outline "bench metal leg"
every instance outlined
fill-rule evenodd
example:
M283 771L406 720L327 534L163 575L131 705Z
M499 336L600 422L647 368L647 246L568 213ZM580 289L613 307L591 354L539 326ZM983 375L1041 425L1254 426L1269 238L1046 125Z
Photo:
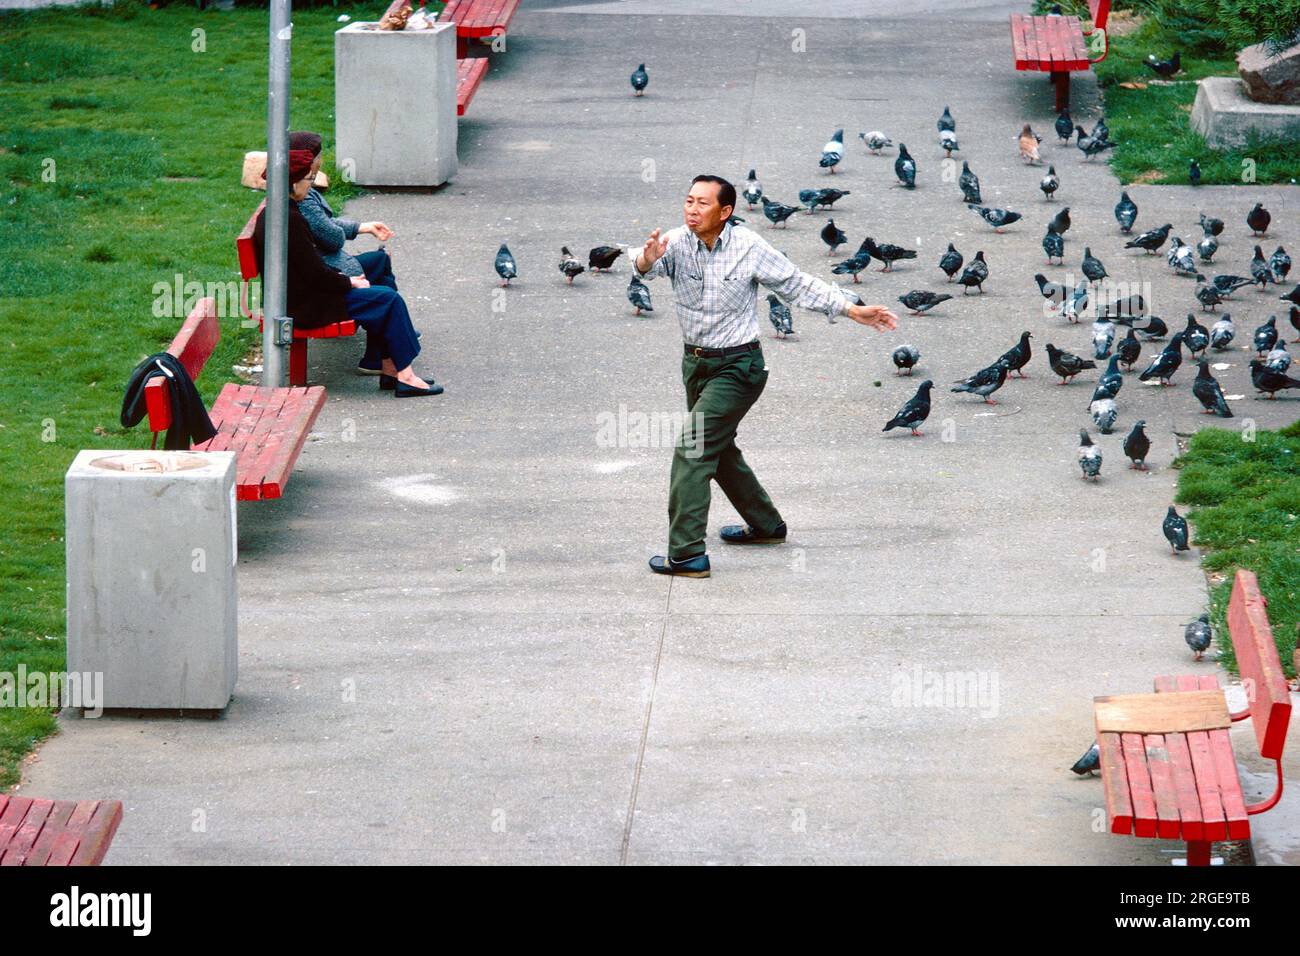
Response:
M468 56L468 38L461 36L458 34L456 39L457 47L457 59L466 59Z
M291 386L305 386L307 382L307 346L308 340L304 338L294 338L290 347L289 380Z
M1186 866L1211 866L1211 843L1207 841L1188 841L1187 848Z
M1058 71L1051 74L1051 80L1055 88L1055 110L1058 114L1069 108L1069 89L1070 77L1068 71Z

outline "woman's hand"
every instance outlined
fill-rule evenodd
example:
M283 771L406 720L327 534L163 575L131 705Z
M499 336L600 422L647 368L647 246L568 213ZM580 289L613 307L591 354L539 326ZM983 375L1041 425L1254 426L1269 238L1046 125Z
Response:
M364 277L354 277L349 277L353 288L360 289L370 288L370 282Z
M851 305L848 310L848 317L861 324L873 327L882 332L897 329L898 317L886 307L881 305Z
M383 222L375 221L371 222L365 222L360 225L359 232L373 235L381 241L386 241L394 235L393 231Z

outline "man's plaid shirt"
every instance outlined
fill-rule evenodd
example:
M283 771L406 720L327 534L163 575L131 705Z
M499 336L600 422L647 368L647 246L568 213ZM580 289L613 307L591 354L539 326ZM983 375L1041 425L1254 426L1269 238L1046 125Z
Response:
M685 225L669 230L667 250L642 277L648 279L667 274L672 283L677 313L686 345L717 349L744 344L760 338L760 324L757 309L757 295L760 282L789 303L830 316L843 315L854 302L837 286L802 272L785 256L748 228L726 224L711 251Z

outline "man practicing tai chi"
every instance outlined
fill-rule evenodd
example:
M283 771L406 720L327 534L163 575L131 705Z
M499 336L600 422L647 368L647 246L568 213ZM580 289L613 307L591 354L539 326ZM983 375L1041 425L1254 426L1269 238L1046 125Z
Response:
M661 237L656 228L634 261L636 272L647 279L666 274L671 280L685 345L682 370L689 414L674 453L670 482L668 555L652 557L649 567L657 573L706 578L711 572L705 544L711 480L715 480L747 524L722 528L721 539L737 545L784 542L788 528L734 442L738 424L765 388L767 373L760 343L757 291L759 282L799 307L844 316L883 332L897 327L897 316L886 307L857 305L838 287L799 271L793 263L750 229L729 224L736 200L735 186L720 177L702 174L694 179L684 203L685 224Z

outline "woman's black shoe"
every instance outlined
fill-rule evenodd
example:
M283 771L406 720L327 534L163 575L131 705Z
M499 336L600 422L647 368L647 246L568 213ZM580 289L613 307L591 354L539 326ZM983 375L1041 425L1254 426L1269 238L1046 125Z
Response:
M441 394L444 390L443 386L436 383L430 383L429 388L423 388L412 386L398 380L396 380L394 389L395 397L399 398L408 397L418 397L431 396Z
M379 390L387 391L391 391L395 390L397 380L395 377L380 373L379 380Z

